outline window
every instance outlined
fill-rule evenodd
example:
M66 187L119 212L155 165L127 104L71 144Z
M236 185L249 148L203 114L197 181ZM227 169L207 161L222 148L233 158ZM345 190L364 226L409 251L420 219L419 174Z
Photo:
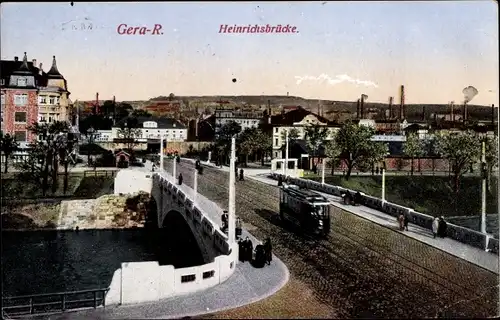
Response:
M24 87L27 85L27 79L25 78L19 78L17 81L17 86Z
M40 115L42 116L39 116L39 122L45 122L46 120L45 116L44 115Z
M49 97L49 104L53 105L54 103L55 105L55 97Z
M18 142L26 142L27 138L27 132L25 131L16 131L14 132L15 140Z
M47 102L47 97L45 96L39 96L38 99L39 103L42 104L46 104Z
M276 138L275 141L275 146L278 146L279 145L278 138Z
M14 97L15 106L16 105L26 105L28 100L28 98L27 94L16 94Z
M26 117L26 112L15 112L15 122L18 123L26 123L27 115Z
M280 128L275 128L275 133L278 133L278 129Z
M0 85L5 85L5 79L1 79L0 81Z
M55 104L59 104L60 100L60 97L55 97Z

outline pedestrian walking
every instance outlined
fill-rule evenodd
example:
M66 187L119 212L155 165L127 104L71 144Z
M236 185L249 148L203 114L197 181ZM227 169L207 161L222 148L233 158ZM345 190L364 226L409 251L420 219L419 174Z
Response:
M407 232L408 230L409 216L406 214L404 216L404 227Z
M222 215L221 218L222 224L222 228L223 230L227 228L228 224L228 211L226 210L224 210Z
M241 237L242 233L242 222L240 218L238 217L236 220L236 224L235 222L236 228L236 238L239 239Z
M239 174L239 179L240 181L244 181L244 170L242 169L240 169Z
M444 218L444 216L441 216L439 220L438 229L438 236L442 238L445 238L447 234L447 224Z
M268 237L267 237L264 244L264 249L266 260L266 262L269 266L272 260L272 248L271 239Z
M437 217L436 216L432 223L432 229L433 237L436 238L437 232L438 234L439 222L439 218Z
M181 185L182 185L183 181L183 177L181 172L178 177L178 184Z
M403 214L401 213L398 217L398 222L400 231L403 231L404 229L404 219L405 219Z

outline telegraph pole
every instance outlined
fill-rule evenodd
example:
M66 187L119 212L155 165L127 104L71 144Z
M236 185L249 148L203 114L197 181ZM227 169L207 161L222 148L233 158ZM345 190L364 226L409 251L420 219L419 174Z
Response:
M228 217L228 232L229 244L232 245L235 241L235 187L236 175L235 171L236 159L236 145L235 147L236 138L233 137L231 143L230 171L229 174L229 194Z
M385 202L385 168L382 168L382 201Z
M481 232L485 234L486 234L486 189L487 173L487 169L485 157L485 141L483 138L482 144L481 165L482 182L481 197Z
M285 156L284 173L285 178L287 175L288 164L289 150L289 131L287 128L286 133L286 145Z

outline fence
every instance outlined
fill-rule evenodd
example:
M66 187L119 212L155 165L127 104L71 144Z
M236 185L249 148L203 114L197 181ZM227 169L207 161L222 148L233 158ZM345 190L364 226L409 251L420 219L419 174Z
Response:
M87 170L83 171L83 176L86 177L96 177L100 176L109 177L114 177L116 174L117 170Z
M38 294L18 296L8 297L2 298L3 305L2 308L2 313L6 316L38 315L43 314L62 312L74 309L92 308L96 309L101 306L105 308L106 294L109 288L105 289L98 289L75 291L44 294Z

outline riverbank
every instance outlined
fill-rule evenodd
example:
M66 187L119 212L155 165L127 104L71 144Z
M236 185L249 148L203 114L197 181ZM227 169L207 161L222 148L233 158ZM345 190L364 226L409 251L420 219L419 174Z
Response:
M59 203L13 204L2 207L2 229L13 231L58 230L70 230L77 229L81 230L90 229L116 229L139 228L144 227L146 216L150 198L149 194L142 192L130 196L106 195L100 197L96 199L74 200L66 200Z

